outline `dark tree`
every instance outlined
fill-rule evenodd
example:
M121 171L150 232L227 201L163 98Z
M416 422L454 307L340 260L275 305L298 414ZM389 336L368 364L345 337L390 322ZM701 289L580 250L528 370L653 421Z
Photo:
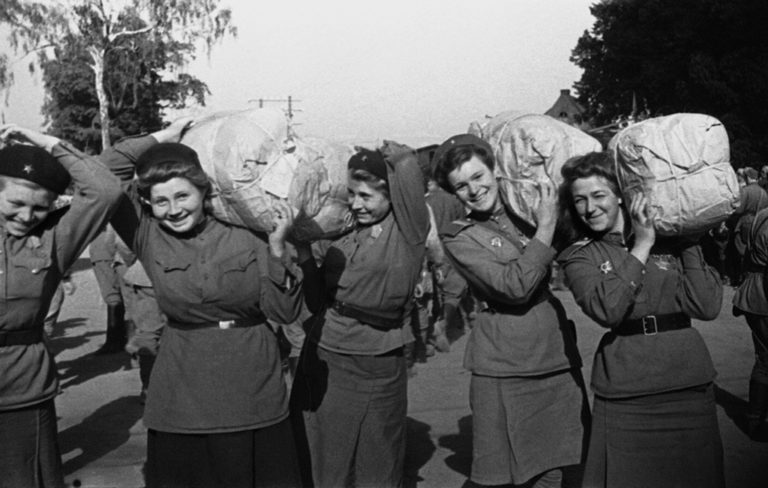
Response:
M203 106L208 89L203 82L188 74L181 74L170 80L160 74L170 63L169 58L186 56L195 49L192 44L176 42L167 42L151 33L140 36L119 38L105 55L104 88L108 103L110 124L109 133L111 141L124 136L160 129L162 123L161 112L167 108L183 108L191 99ZM72 142L85 151L100 152L102 140L99 102L90 65L91 58L88 52L88 40L76 35L70 35L55 48L54 54L41 65L46 94L43 113L50 124L50 133ZM141 22L137 19L122 19L125 23Z
M236 29L231 22L231 10L219 7L219 0L63 0L59 2L39 1L1 0L0 22L10 27L9 41L14 50L24 55L36 51L40 67L47 64L49 76L46 85L60 96L69 88L53 89L48 82L60 81L77 91L77 101L82 102L88 98L87 90L80 83L80 79L67 79L68 75L81 75L83 67L91 70L91 81L97 100L101 147L110 147L114 135L122 130L128 122L115 125L111 116L120 117L127 107L135 109L149 97L150 103L182 103L188 96L199 97L205 93L205 85L188 76L180 75L170 84L158 83L161 71L179 70L195 57L196 45L203 45L208 53L214 44L227 35L236 35ZM59 99L51 95L48 105L55 123L59 120L62 131L66 120L88 121L90 113L84 106L72 108L70 114L61 119L61 112L69 112L69 107L59 106ZM14 81L7 74L8 59L0 57L0 88L6 88ZM60 54L66 63L77 62L80 66L50 65ZM88 138L87 133L94 127L92 123L82 128L83 141ZM156 110L157 105L152 105L146 110ZM142 91L149 87L149 96Z
M573 50L571 60L585 71L575 86L579 100L586 105L593 125L603 125L630 114L634 95L641 110L647 109L652 116L684 112L694 112L712 115L723 122L730 135L732 159L737 167L768 160L768 36L765 31L768 20L768 3L764 0L604 0L591 6L591 11L596 20L591 30L584 33Z

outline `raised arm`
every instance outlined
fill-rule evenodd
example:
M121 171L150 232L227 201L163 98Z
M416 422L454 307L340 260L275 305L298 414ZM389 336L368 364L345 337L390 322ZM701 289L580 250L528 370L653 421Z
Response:
M681 259L683 270L682 277L677 295L678 301L683 312L693 318L704 320L711 320L717 317L721 309L723 294L723 289L721 281L714 269L705 262L701 246L697 244L691 244L683 249L681 253Z
M645 265L632 254L627 253L623 261L603 261L586 245L575 249L570 248L564 252L561 261L567 282L577 303L584 313L601 325L607 327L619 325L634 305L636 297L644 283Z
M416 155L410 152L405 152L386 159L390 192L390 198L395 220L407 243L411 245L424 245L429 228L429 215L425 200L424 177L419 167Z
M477 230L470 227L456 233L443 233L443 242L446 252L457 271L477 290L487 299L511 305L522 305L529 302L542 285L548 275L549 267L555 255L554 250L535 238L530 241L524 250L515 258L510 259L499 254L489 247L491 240L485 233L477 234Z
M70 267L107 222L115 209L121 194L118 180L100 161L79 151L69 144L55 137L27 129L12 124L0 127L0 138L7 140L14 140L34 145L46 150L72 175L73 197L68 210L63 213L55 228L55 245L59 270L63 273Z
M99 158L113 173L119 177L125 193L121 199L113 217L110 222L125 243L135 250L136 245L135 238L139 223L142 209L134 183L136 162L143 152L158 143L165 142L178 141L183 133L194 122L188 117L183 117L174 121L166 128L147 135L123 139L102 153Z

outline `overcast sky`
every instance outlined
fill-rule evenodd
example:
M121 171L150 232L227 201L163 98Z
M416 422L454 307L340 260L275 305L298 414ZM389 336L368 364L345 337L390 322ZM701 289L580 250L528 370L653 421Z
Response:
M187 69L209 85L211 92L206 107L190 110L197 113L249 107L249 99L295 99L297 133L333 139L365 141L386 138L412 144L437 142L466 129L471 121L506 110L544 112L554 103L561 89L571 88L582 72L568 59L580 35L594 23L588 8L595 0L376 0L285 0L279 1L223 0L221 4L230 6L240 35L215 47L209 59L203 55ZM16 83L11 89L8 107L2 107L6 120L37 128L43 123L39 112L43 95L40 82L26 75L27 59L16 63ZM286 108L286 102L271 102L268 106ZM3 38L0 49L9 51Z

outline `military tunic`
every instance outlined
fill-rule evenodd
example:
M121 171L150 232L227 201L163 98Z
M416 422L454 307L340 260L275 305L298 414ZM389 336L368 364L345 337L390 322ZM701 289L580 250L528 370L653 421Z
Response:
M470 385L470 401L473 417L473 455L471 481L485 485L523 484L538 475L567 466L581 464L587 401L580 369L581 365L573 323L568 320L561 302L548 290L549 270L556 251L531 236L502 210L490 215L473 214L444 228L442 235L446 252L455 268L467 281L474 296L482 302L466 347L464 366L473 373Z
M265 236L206 217L203 223L188 233L179 234L168 231L139 202L136 194L132 193L132 202L124 202L111 222L123 240L133 248L154 285L158 304L168 320L157 359L152 372L145 410L144 424L149 428L165 432L188 434L234 432L260 428L278 423L288 416L287 393L281 371L277 341L265 318L284 323L294 321L300 309L302 296L297 278L301 271L270 256ZM129 174L123 167L132 164L141 152L157 142L151 136L123 141L109 154L103 157L117 174ZM209 326L221 321L241 321L251 326L224 328Z
M108 220L121 195L118 180L100 163L62 142L52 148L51 153L71 175L74 186L74 195L69 206L54 211L27 235L19 237L5 233L4 226L0 229L0 446L0 487L37 486L53 487L64 485L56 437L57 433L54 399L59 388L56 368L53 357L42 340L44 323L51 301L63 276ZM39 333L39 342L30 344L4 345L4 341L11 333Z
M722 285L714 270L706 264L700 246L690 245L674 253L655 248L645 266L630 254L620 234L608 234L600 240L577 244L563 252L561 259L568 282L576 301L585 313L600 325L610 329L620 327L623 321L650 315L665 315L679 312L696 319L711 320L718 316L722 301ZM595 356L592 377L592 388L596 393L609 399L657 393L709 383L715 378L715 370L708 350L699 332L691 327L652 335L617 335L611 330L602 339Z
M402 486L407 404L407 379L403 346L414 339L410 328L405 326L424 256L429 218L423 192L423 179L415 161L408 156L395 162L387 161L391 211L383 220L373 225L360 227L330 244L319 269L313 260L302 263L307 297L311 310L320 311L309 332L292 390L292 401L306 428L312 475L315 486L346 486L353 480L357 486Z
M71 174L76 189L70 206L51 213L46 220L29 234L22 237L11 236L0 228L0 332L42 328L48 306L63 275L73 264L108 220L120 196L119 184L116 178L100 163L62 142L53 147L52 154ZM59 387L54 362L41 339L37 344L4 346L0 348L0 411L16 409L42 402L55 396Z
M719 314L722 298L722 287L716 272L705 263L700 246L691 243L675 244L658 239L645 265L630 253L621 233L610 233L598 240L581 242L564 251L561 258L569 285L577 302L584 312L600 325L609 329L600 342L593 362L592 385L594 392L593 419L583 484L584 488L642 486L723 487L724 483L722 450L712 383L715 372L708 350L700 334L691 326L669 330L626 333L627 327L644 317L653 324L654 317L681 316L711 321Z

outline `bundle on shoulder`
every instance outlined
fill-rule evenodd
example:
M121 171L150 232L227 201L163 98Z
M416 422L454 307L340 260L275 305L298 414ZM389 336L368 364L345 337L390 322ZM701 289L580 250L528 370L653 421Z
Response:
M736 174L731 165L729 142L725 128L719 120L708 115L691 113L679 113L671 115L647 119L622 129L611 140L608 146L615 156L617 175L622 192L629 200L637 191L645 194L657 212L656 229L660 235L684 235L700 233L718 225L736 210L739 204L739 187Z

